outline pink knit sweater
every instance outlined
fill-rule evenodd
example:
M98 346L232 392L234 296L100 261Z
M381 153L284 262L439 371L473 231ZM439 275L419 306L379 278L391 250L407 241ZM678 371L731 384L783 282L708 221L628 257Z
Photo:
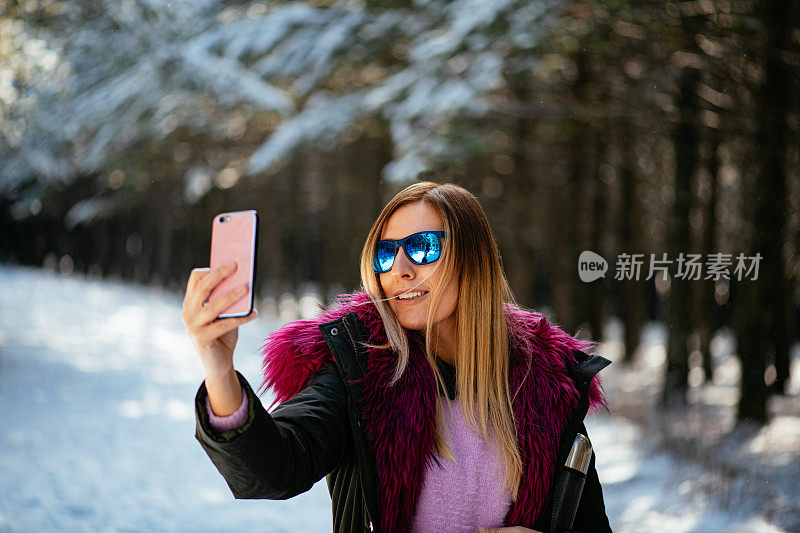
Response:
M501 527L511 502L511 494L502 488L503 466L492 446L484 442L479 432L473 431L464 420L458 397L453 400L445 399L444 420L449 447L455 458L455 462L438 456L439 465L433 462L428 466L412 520L411 530L416 533L446 533L475 532L477 526L488 527ZM207 396L206 405L212 426L220 432L240 427L246 422L248 413L248 399L244 392L241 406L231 416L219 417L213 413Z
M478 431L473 431L465 421L462 413L458 396L453 400L444 400L444 421L447 443L456 460L449 460L437 455L439 463L433 462L426 468L423 486L419 495L412 521L411 530L416 533L445 533L475 532L477 526L488 527L501 527L511 504L511 493L502 487L504 471L502 462L494 449L494 438L490 431L491 445L486 444Z

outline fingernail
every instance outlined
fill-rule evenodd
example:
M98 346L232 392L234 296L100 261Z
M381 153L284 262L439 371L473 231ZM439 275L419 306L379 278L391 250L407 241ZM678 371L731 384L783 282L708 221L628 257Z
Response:
M235 262L233 261L227 261L223 263L222 268L228 269L233 267L235 264Z

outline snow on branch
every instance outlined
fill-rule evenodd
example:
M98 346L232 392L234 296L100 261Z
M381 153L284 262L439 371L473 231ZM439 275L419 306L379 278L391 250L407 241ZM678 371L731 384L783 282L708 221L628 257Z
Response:
M488 97L502 87L509 62L521 69L534 60L536 45L546 37L558 5L554 0L417 0L414 9L363 7L348 1L321 9L302 2L274 3L254 11L216 0L97 0L102 9L71 32L48 33L47 29L37 30L37 39L57 56L44 54L43 64L58 63L46 73L50 79L23 87L3 117L25 117L25 133L19 138L12 126L2 125L0 174L13 169L15 177L64 175L70 167L74 173L99 171L110 166L127 147L144 139L159 139L181 125L191 123L194 131L212 128L218 113L242 107L279 113L284 120L252 155L248 168L255 174L286 157L301 144L333 139L360 116L376 116L389 125L397 159L384 172L393 180L416 176L417 169L460 153L450 127L462 118L478 117L492 110ZM0 97L12 91L0 74ZM21 47L34 47L31 31L16 31L32 42ZM23 156L7 154L13 144Z

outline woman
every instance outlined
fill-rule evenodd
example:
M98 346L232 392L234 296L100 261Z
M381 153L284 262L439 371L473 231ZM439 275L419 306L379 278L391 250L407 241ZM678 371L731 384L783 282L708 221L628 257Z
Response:
M271 387L280 406L268 414L244 377L233 368L232 357L239 326L256 316L215 320L220 311L245 294L232 292L204 307L209 292L236 267L192 270L184 302L183 319L207 374L196 396L197 438L237 498L284 499L302 493L326 475L333 503L334 531L477 531L479 527L500 531L549 531L552 511L551 490L558 461L563 462L566 427L583 427L580 407L605 405L597 378L589 375L581 392L572 377L578 365L573 351L592 347L549 324L543 316L516 307L502 271L499 254L486 217L474 196L457 185L425 182L406 187L385 206L368 234L361 258L362 292L340 296L337 304L316 319L291 322L269 336L263 348L264 388ZM575 521L575 531L610 531L593 458Z

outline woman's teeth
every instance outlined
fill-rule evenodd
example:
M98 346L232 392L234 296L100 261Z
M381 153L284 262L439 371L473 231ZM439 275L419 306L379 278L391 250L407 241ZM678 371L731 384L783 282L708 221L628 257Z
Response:
M403 294L398 296L398 299L409 300L414 299L424 294L424 293L420 291L417 291L413 292L405 293Z

